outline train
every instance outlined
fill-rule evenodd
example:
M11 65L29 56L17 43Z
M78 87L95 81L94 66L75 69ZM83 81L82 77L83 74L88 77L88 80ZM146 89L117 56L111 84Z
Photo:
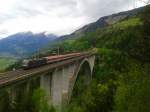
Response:
M50 56L37 59L27 59L23 60L22 64L22 68L25 70L38 67L49 64L57 62L71 58L83 55L83 53L70 53L72 54L60 55Z

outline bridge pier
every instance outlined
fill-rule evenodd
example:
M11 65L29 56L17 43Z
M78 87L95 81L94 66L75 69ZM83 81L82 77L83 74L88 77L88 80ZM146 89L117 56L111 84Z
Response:
M40 80L40 85L41 89L45 91L46 97L48 100L49 105L51 102L51 74L49 73L45 75L41 75Z
M11 104L12 102L14 104L16 99L17 93L15 87L13 87L15 86L11 87L9 92L11 93L9 93L10 95Z
M57 68L59 69L55 69L54 73L53 71L52 80L52 101L53 105L57 106L61 105L62 101L62 95L63 81L62 82L63 75L63 68Z
M70 78L73 77L74 72L75 68L74 64L73 64L69 66L65 66L59 69L56 69L53 74L52 79L52 101L54 105L56 105L67 104L69 100L70 93L69 90L70 82Z
M63 74L62 72L63 76L63 80L62 78L63 83L62 94L62 104L65 105L69 103L69 100L71 96L71 90L70 92L71 89L70 88L72 84L72 80L74 75L75 69L76 68L75 64L71 64L70 66L67 66L63 68Z

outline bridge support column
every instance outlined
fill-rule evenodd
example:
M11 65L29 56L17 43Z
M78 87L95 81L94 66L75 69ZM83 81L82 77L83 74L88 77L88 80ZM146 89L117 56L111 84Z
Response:
M68 88L69 84L68 79L68 74L69 70L68 69L68 65L67 67L63 67L62 74L62 86L63 84L62 89L62 101L61 101L64 106L67 102L68 104Z
M72 82L70 80L73 78L75 69L75 64L72 64L63 68L63 83L62 98L62 104L64 104L64 105L69 103L69 101L71 94L70 90L70 86Z
M48 99L48 103L50 104L51 102L51 74L45 74L47 75L42 75L40 78L40 85L41 89L43 89L45 91L47 99Z
M62 97L62 88L63 84L62 81L62 71L63 73L62 68L58 69L56 69L53 74L52 77L52 101L55 106L60 106L61 105Z
M56 69L53 74L52 83L52 98L53 104L57 106L57 105L59 106L67 104L69 102L70 92L70 88L69 90L70 84L70 79L73 77L75 68L74 64L68 66L64 66L64 67L60 69Z
M11 87L10 90L10 99L12 104L14 104L16 99L17 93L16 89L13 87Z

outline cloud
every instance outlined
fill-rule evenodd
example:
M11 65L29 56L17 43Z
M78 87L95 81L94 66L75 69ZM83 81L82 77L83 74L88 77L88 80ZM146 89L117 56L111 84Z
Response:
M134 5L133 6L134 2L131 0L0 0L0 37L6 37L6 36L14 33L27 31L31 31L36 33L45 31L59 35L62 35L73 32L75 30L84 25L97 20L100 17L110 14L130 9L132 9ZM144 4L138 3L139 7L140 6Z

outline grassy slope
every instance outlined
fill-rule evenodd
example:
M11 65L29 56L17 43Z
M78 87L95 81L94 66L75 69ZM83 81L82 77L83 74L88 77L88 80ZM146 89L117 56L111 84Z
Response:
M0 71L2 71L15 62L15 60L14 59L6 58L2 58L1 56L0 61Z

